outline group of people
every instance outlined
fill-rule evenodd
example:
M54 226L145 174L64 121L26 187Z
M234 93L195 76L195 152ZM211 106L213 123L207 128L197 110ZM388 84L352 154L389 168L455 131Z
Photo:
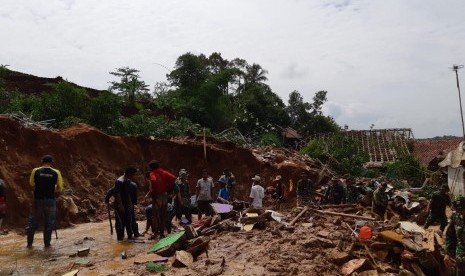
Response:
M176 216L181 222L184 218L186 225L192 222L192 202L187 170L181 169L177 176L166 170L161 168L158 161L153 160L148 163L149 171L144 175L149 185L149 191L146 196L151 198L151 204L146 208L147 222L145 233L151 228L154 236L164 237L165 231L170 232L172 219ZM33 202L30 215L26 229L27 237L27 247L33 247L34 235L39 223L40 218L44 218L44 247L50 247L52 234L56 219L56 194L63 190L63 181L60 171L52 167L54 161L52 156L46 155L41 158L42 165L33 169L30 175L29 182L33 190ZM456 265L458 275L465 275L465 232L463 231L465 223L465 197L461 197L452 204L451 200L448 194L448 185L442 185L437 193L433 194L427 208L429 214L424 227L428 228L434 222L440 222L440 230L444 231L447 224L446 207L450 206L455 211L452 215L445 235L446 239L446 253L445 262L450 265ZM140 235L135 214L135 207L138 203L137 196L138 187L134 179L138 169L131 166L126 168L123 175L117 178L113 186L107 193L105 199L106 204L110 202L110 198L114 198L113 205L115 212L115 226L118 240L122 240L126 231L127 238L132 239ZM357 203L362 195L359 183L352 178L347 178L344 184L340 179L332 177L325 188L326 192L322 194L315 192L315 186L306 172L302 172L297 183L297 202L298 206L314 204L313 199L315 195L320 196L322 201L327 204ZM235 179L233 174L226 168L217 181L213 181L207 170L202 170L202 176L195 185L195 196L194 200L197 204L199 221L204 215L210 215L210 205L215 199L221 203L230 203L234 197ZM388 193L389 188L386 182L382 181L374 187L372 199L372 212L383 219L390 199ZM262 180L258 174L251 179L252 183L250 190L250 205L255 208L262 208L265 191L261 184ZM282 177L278 175L274 180L275 186L273 196L277 203L284 200L285 186ZM0 179L0 228L4 217L6 208L5 183ZM214 189L216 184L220 187L215 197Z
M151 204L145 208L147 222L144 232L140 234L135 217L135 206L137 202L137 185L133 179L137 169L131 166L126 169L125 174L117 179L113 188L108 191L105 200L108 205L111 197L114 197L115 220L115 226L118 240L123 240L125 231L129 240L146 233L151 229L153 234L152 238L165 237L165 232L170 233L172 229L172 221L175 216L180 223L188 224L192 223L192 216L193 206L197 207L198 220L201 220L203 215L211 215L210 203L215 200L221 203L230 203L234 197L235 177L228 169L224 169L222 175L215 182L206 169L202 170L202 176L195 185L195 193L192 194L188 178L189 174L186 169L180 169L177 176L160 167L159 161L151 160L148 165L149 171L144 175L150 189L144 198L151 198ZM251 189L251 196L253 192L253 205L262 206L255 201L262 193L258 186ZM259 180L259 176L255 176L252 180ZM219 185L218 193L214 192ZM191 199L193 194L195 198Z
M345 180L345 186L340 178L332 177L324 188L325 190L324 194L316 192L316 188L314 184L310 179L307 172L302 172L298 181L296 193L297 197L297 206L301 206L319 203L324 204L352 204L357 203L364 192L357 184L360 184L351 177L350 177ZM319 202L314 201L315 196L321 197Z

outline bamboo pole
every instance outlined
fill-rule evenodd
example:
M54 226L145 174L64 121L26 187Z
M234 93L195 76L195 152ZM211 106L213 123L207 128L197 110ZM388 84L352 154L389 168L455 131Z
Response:
M370 220L374 221L375 219L376 218L362 216L349 214L333 212L329 211L322 211L314 209L310 209L318 213L328 215L332 215L346 217L355 218L359 219Z

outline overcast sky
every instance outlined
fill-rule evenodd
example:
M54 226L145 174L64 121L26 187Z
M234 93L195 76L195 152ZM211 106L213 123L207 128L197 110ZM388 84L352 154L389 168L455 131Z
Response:
M209 55L213 52L220 52L225 59L242 58L251 63L258 63L268 71L268 85L287 103L289 93L297 89L309 102L317 90L328 90L328 100L324 108L325 114L332 116L341 126L347 124L350 129L368 129L372 123L377 128L412 128L416 138L450 135L462 135L459 103L454 73L448 69L453 64L465 64L465 1L461 0L359 0L318 1L314 0L174 0L165 1L151 0L61 0L2 0L0 7L0 64L8 64L10 69L45 77L61 76L77 84L98 89L106 89L112 77L107 73L118 67L129 66L140 70L143 80L150 84L165 80L168 70L157 64L172 68L177 58L187 52ZM459 78L465 88L465 69L459 72Z

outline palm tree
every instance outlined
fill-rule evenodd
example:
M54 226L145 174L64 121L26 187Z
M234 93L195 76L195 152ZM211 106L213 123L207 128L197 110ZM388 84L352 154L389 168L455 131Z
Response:
M268 71L263 69L259 64L254 64L252 65L247 65L246 67L246 71L245 80L246 84L253 84L251 83L261 84L269 79L264 75L268 74Z

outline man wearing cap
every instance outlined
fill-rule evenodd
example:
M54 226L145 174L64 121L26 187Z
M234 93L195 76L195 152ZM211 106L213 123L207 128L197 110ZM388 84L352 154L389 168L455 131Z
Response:
M297 206L301 206L310 204L312 201L311 196L313 188L313 184L308 177L308 175L306 172L302 172L300 176L300 178L297 183L296 196L297 194Z
M447 184L441 186L439 192L434 193L430 201L427 209L429 214L424 227L426 229L434 222L440 222L440 230L443 231L447 225L446 207L451 205L451 200L448 194L448 188Z
M259 175L255 175L252 179L252 186L250 196L251 200L252 198L251 206L254 208L262 208L262 201L265 196L264 191L264 189L260 184L261 179Z
M372 207L372 211L376 214L383 220L388 204L388 196L386 192L387 184L386 182L382 182L376 190L374 191L373 196Z
M229 197L232 201L234 198L234 193L235 183L235 178L231 171L227 168L226 167L223 171L223 175L220 176L219 181L226 183L226 187L229 191Z
M190 210L190 197L191 199L189 184L187 179L188 175L187 170L183 169L179 170L179 175L175 182L174 194L175 196L175 203L176 217L181 221L183 213L189 224L192 222L192 216Z
M220 188L219 191L217 199L218 202L225 204L229 204L230 192L230 190L229 190L226 182L224 182L224 179L220 178L217 182Z
M59 170L52 168L53 158L49 155L42 156L42 166L33 169L31 173L29 182L34 189L34 199L28 224L26 228L27 236L27 246L28 248L32 247L35 232L39 224L38 219L42 217L44 218L44 230L43 234L44 238L44 247L50 247L51 237L56 218L56 203L55 192L61 192L63 188L63 180Z
M150 168L149 178L151 185L152 207L153 211L152 231L155 235L159 234L161 239L165 237L164 232L167 213L168 196L168 192L172 192L176 178L173 174L159 167L159 161L153 160L149 162L149 170Z
M461 196L454 202L455 213L453 213L445 234L446 240L446 254L444 260L446 267L454 267L455 264L456 271L456 275L459 276L465 275L465 233L464 229L465 223L465 197ZM455 257L455 260L451 259Z

